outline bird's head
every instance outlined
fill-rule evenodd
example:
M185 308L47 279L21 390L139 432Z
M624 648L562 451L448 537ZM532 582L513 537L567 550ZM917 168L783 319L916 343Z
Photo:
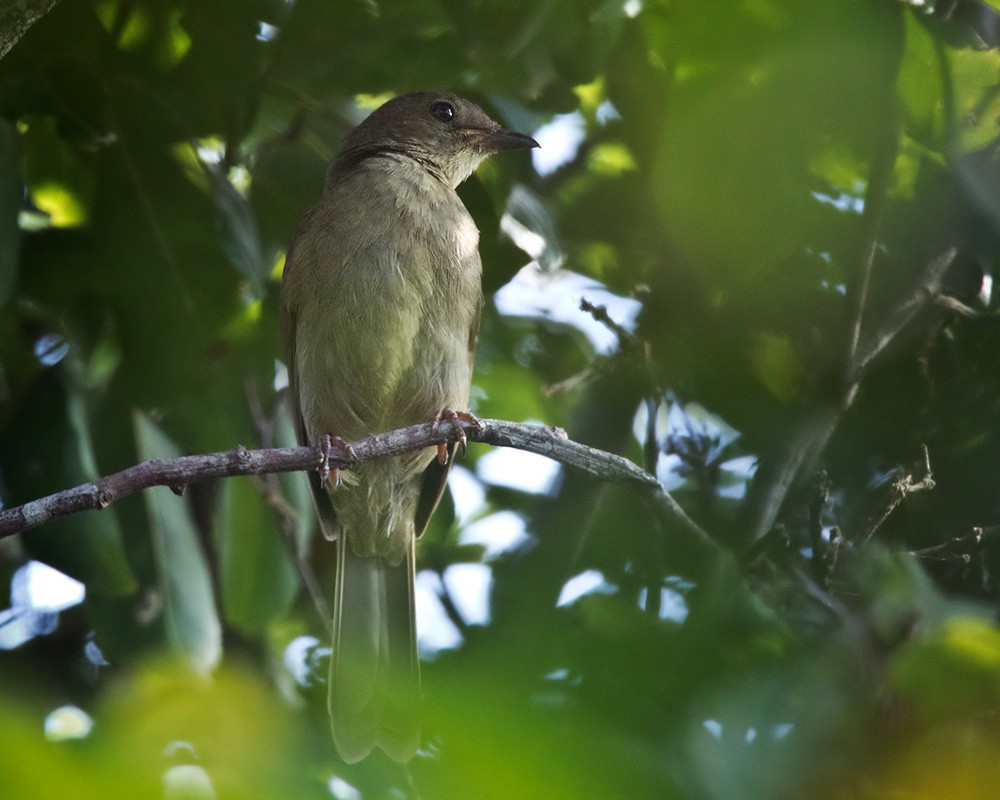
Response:
M357 158L380 153L392 153L408 156L418 161L454 188L468 177L485 158L498 151L539 147L538 143L529 136L506 129L487 115L478 105L449 92L420 92L400 96L384 103L349 134L339 158Z

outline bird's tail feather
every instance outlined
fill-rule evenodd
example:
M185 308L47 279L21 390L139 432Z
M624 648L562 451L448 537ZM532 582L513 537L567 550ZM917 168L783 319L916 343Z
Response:
M349 544L350 532L341 529L337 538L337 566L333 616L333 645L329 682L329 707L334 741L340 756L350 764L367 756L374 747L379 747L395 760L403 763L413 757L419 744L420 681L414 622L414 544L411 536L406 558L398 565L392 567L384 558L356 556Z

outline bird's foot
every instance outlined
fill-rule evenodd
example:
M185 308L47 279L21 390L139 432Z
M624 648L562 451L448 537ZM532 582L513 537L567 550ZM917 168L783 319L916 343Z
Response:
M465 431L458 423L465 422L480 431L483 427L482 422L470 412L456 411L449 408L441 408L434 417L432 421L432 431L434 435L438 435L441 421L446 421L450 423L456 432L457 442L461 449L463 456L467 449L467 437ZM447 442L440 442L437 446L437 461L443 465L447 464L449 456Z
M339 468L330 466L330 458L335 448L347 458L352 460L356 458L356 454L350 444L340 437L324 434L318 437L317 446L320 451L321 459L318 471L321 486L325 486L329 483L330 488L339 488L341 481Z

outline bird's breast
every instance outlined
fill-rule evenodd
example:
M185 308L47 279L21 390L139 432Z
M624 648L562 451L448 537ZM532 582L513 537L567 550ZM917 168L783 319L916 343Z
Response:
M369 181L350 187L345 198L335 193L324 201L347 214L319 214L320 220L297 247L297 257L310 264L314 274L309 293L302 299L298 321L296 365L302 414L313 436L328 432L351 438L424 420L444 407L466 408L471 377L469 344L481 303L481 269L476 225L454 192L424 181Z

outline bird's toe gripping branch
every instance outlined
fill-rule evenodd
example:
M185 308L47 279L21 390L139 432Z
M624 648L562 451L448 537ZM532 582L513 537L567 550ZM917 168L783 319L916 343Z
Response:
M317 445L320 451L321 458L318 470L321 486L325 486L329 483L332 488L338 488L341 482L340 469L330 465L330 459L335 449L347 459L353 460L357 457L351 445L340 437L329 434L323 434L318 438Z
M464 456L467 448L467 437L464 430L458 422L464 422L473 426L478 430L482 430L483 426L481 421L471 413L462 411L455 411L449 408L441 408L432 420L434 436L438 436L441 421L447 421L455 429L457 441ZM443 441L437 444L437 458L439 463L443 465L448 462L448 452L447 441Z

